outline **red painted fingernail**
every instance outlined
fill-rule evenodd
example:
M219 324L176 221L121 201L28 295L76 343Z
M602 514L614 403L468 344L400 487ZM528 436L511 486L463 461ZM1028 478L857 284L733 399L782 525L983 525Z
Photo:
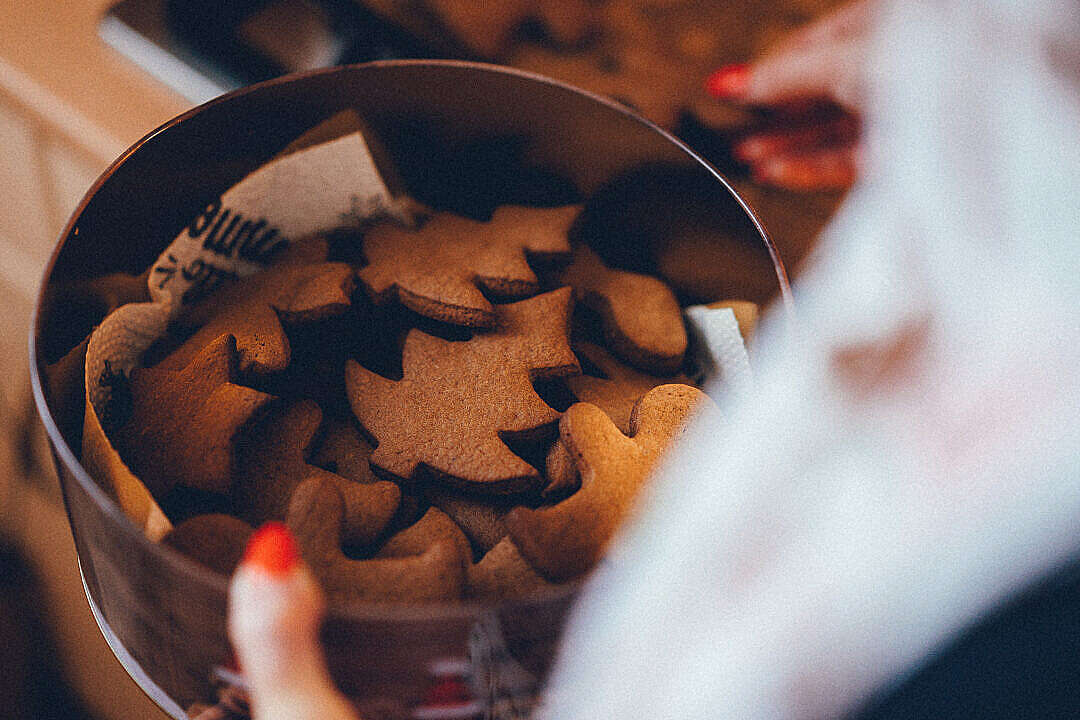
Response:
M283 523L271 522L263 525L253 534L247 545L243 561L246 564L254 565L273 575L282 575L293 569L300 560L299 549L291 533Z
M750 75L749 66L744 63L726 65L713 72L706 80L705 89L712 96L719 99L735 99L744 95L748 89Z

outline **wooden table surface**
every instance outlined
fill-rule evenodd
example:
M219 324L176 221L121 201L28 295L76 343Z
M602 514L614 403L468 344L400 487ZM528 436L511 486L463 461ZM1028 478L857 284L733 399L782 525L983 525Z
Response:
M0 444L0 531L15 541L41 581L42 599L64 673L93 715L104 720L136 719L159 720L166 717L138 688L111 654L92 617L79 580L73 543L40 426L30 400L26 351L28 326L34 295L59 231L86 189L110 162L144 134L186 109L190 104L103 43L95 32L109 0L70 0L51 2L7 0L0 14L0 180L6 199L0 206L0 298L6 311L0 319L0 355L5 373L0 388L0 425L6 428Z

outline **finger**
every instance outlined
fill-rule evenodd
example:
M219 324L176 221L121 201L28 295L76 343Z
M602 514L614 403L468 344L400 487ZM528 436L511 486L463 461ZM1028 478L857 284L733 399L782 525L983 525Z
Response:
M848 105L853 98L835 96L835 88L838 84L844 88L855 83L850 80L831 79L825 72L827 67L840 68L854 72L850 77L857 77L858 67L849 61L838 63L837 59L844 55L853 55L849 60L861 60L871 18L871 3L864 0L855 0L832 10L815 21L795 31L769 49L764 58L751 65L743 63L724 66L708 77L705 88L714 98L768 104L803 98L832 97ZM791 78L782 83L780 77Z
M846 114L821 123L809 125L770 130L751 134L734 145L733 152L736 158L745 163L761 162L771 156L804 152L830 147L851 145L859 136L859 122L855 117Z
M799 47L786 52L771 54L763 58L747 69L742 93L738 98L742 103L772 105L810 98L829 98L850 109L858 108L859 101L859 85L865 53L865 46L861 36L832 42Z
M754 179L758 182L797 191L832 190L848 188L855 180L858 166L858 149L854 146L839 148L832 148L809 153L773 156L752 166Z
M823 101L835 103L852 112L858 112L862 102L862 81L866 52L866 36L857 35L822 43L789 47L772 53L752 64L734 64L719 68L706 79L705 90L715 98L749 105L811 107L821 105Z
M298 548L287 528L282 523L269 523L257 530L249 542L244 560L234 575L230 586L228 619L229 633L237 658L247 680L255 720L357 720L349 704L333 686L317 638L324 607L322 593L300 557Z
M863 0L856 0L831 10L793 34L787 42L780 44L784 47L803 47L850 38L861 35L868 31L871 19L871 4Z

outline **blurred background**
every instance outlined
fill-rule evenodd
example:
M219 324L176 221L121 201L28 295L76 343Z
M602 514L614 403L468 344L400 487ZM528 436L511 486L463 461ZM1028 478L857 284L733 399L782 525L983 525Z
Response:
M0 381L0 698L4 718L165 718L124 673L99 633L85 600L61 499L29 391L26 336L37 285L62 226L86 190L111 161L144 134L188 108L236 87L290 72L338 64L399 57L445 57L499 62L549 75L622 101L687 141L725 172L761 215L790 270L796 271L843 193L795 193L758 185L730 155L731 140L762 119L713 102L702 89L704 79L720 65L748 60L789 31L838 3L832 0L598 0L585 4L563 0L504 0L494 3L436 0L284 0L223 2L212 0L73 0L63 3L31 1L7 3L0 21L0 181L5 193L0 210L0 328L4 374Z

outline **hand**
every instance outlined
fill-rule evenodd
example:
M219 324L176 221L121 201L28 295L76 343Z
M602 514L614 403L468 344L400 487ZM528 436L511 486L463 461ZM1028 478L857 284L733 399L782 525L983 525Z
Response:
M716 71L707 81L707 90L716 98L761 108L770 115L767 124L743 137L733 148L736 158L749 165L757 181L797 190L839 189L848 187L855 179L860 153L859 143L863 69L868 40L871 8L868 0L857 0L835 10L799 30L750 65L728 65Z
M251 538L244 559L231 580L228 616L229 634L240 666L248 682L252 716L256 720L359 720L348 701L336 690L330 677L317 638L324 607L323 593L300 556L294 540L283 524L271 523L259 529Z

